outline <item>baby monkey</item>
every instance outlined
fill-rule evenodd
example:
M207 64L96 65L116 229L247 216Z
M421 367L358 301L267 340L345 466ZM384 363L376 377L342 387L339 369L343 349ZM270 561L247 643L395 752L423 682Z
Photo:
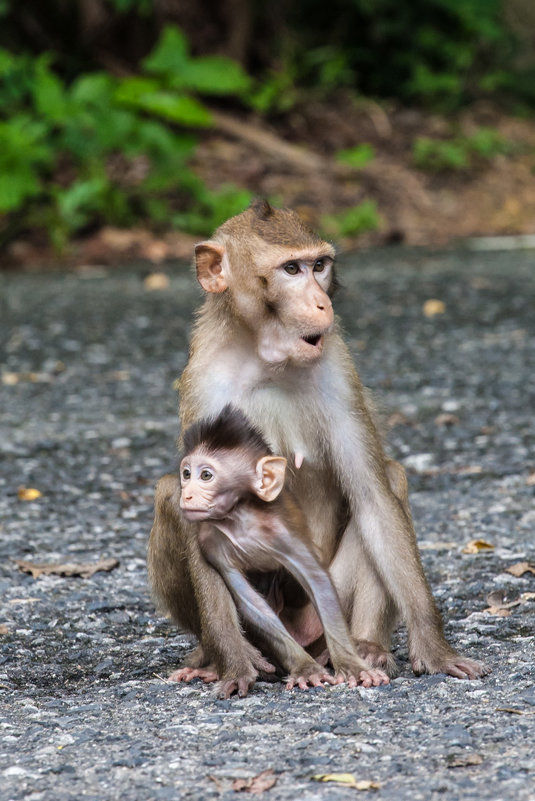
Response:
M221 576L228 588L247 631L259 640L264 651L287 675L287 688L317 686L324 682L335 684L346 682L351 687L361 684L366 687L389 683L389 678L382 670L370 668L356 653L337 595L328 572L321 564L315 553L302 511L289 491L284 488L287 459L273 454L260 433L239 410L227 405L217 417L204 419L190 427L183 435L184 453L180 466L181 497L180 508L187 521L200 521L199 544L204 557ZM290 633L292 615L301 614L308 605L307 615L312 629L316 624L319 637L323 631L328 653L316 658L306 651ZM320 662L332 662L334 677ZM245 695L250 687L237 686L238 694Z

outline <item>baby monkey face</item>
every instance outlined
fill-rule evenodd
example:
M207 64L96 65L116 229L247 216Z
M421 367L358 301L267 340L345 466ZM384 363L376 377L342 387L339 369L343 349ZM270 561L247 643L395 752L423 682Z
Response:
M210 454L201 448L184 457L180 466L181 497L180 507L185 517L191 521L223 518L232 510L243 495L251 489L255 476L254 466L237 451L224 451Z
M225 518L234 513L240 502L253 495L268 503L276 499L283 488L286 466L286 461L283 457L270 455L262 456L246 447L237 447L225 449L212 450L202 445L183 457L180 467L181 496L180 507L185 517L191 521L214 520Z

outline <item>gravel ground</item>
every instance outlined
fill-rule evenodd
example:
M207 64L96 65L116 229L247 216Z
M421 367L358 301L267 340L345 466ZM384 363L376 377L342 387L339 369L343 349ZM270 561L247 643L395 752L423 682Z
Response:
M153 484L164 471L175 469L176 399L171 383L185 364L188 328L199 294L185 266L170 265L168 290L147 292L140 267L106 273L0 275L1 355L0 490L0 800L14 799L230 799L257 774L271 769L276 783L262 794L269 800L351 799L358 795L397 799L535 799L534 573L516 577L503 571L516 563L535 560L535 429L535 279L533 253L435 253L391 249L342 259L343 290L337 304L364 382L373 389L385 419L391 452L409 468L412 504L426 572L445 617L448 636L459 649L490 664L493 672L482 681L462 682L443 676L414 678L408 666L404 631L394 641L401 674L388 688L347 690L343 687L287 693L277 684L259 683L246 700L216 701L203 685L177 686L163 679L191 647L191 639L157 615L147 589L145 550L152 517ZM117 557L119 568L87 578L20 573L14 559L42 562L95 562L101 557ZM378 782L377 791L317 783L313 775L350 772L357 780ZM427 318L421 307L429 298L444 302L445 312ZM475 554L463 554L462 547L477 538L495 546ZM43 496L32 502L18 498L20 487L39 489Z

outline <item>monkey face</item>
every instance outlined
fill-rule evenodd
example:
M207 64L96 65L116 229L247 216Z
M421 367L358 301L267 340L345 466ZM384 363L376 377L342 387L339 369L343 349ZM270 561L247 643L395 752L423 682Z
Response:
M207 293L228 293L233 318L244 326L248 336L252 337L260 360L268 364L277 366L287 363L306 365L317 361L322 355L325 336L332 330L334 317L330 297L334 288L334 248L314 234L293 212L274 208L265 202L258 202L220 227L212 239L196 246L197 278Z
M180 507L185 517L191 521L224 518L234 507L247 489L250 482L244 474L243 460L235 453L233 458L226 455L219 458L217 454L207 454L202 448L184 457L180 466L181 497ZM250 464L248 472L251 473Z
M297 364L307 364L318 360L322 355L325 336L332 330L334 319L332 304L328 293L333 277L333 257L324 250L307 252L285 261L262 276L262 316L257 314L257 348L261 361L276 364L288 361Z

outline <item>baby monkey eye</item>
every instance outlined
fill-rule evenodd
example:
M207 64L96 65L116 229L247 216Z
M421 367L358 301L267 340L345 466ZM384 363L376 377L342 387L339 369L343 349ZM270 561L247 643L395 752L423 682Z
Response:
M201 480L205 481L209 481L213 477L213 473L209 470L205 469L201 471L200 476Z
M323 259L318 259L314 264L313 268L314 272L322 272L325 268L325 264Z
M292 262L290 263L289 263L284 266L284 270L290 275L296 275L299 271L299 266L296 262Z
M182 472L182 478L185 480L189 480L191 477L191 472L189 468L184 468Z

